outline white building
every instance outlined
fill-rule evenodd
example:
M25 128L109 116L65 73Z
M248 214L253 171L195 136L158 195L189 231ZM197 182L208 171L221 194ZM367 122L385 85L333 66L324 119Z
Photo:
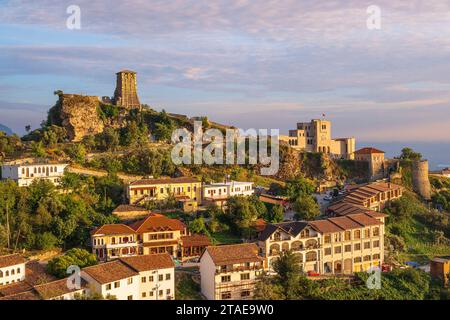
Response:
M153 254L131 257L121 258L117 260L89 267L83 269L81 276L87 282L91 292L100 294L105 297L114 297L118 300L171 300L175 298L175 265L169 254Z
M13 180L17 182L19 186L24 187L28 186L36 179L44 179L50 181L56 185L59 185L61 177L64 175L64 171L68 164L61 164L39 163L9 163L2 165L2 172L1 170L2 179L9 179Z
M217 246L208 246L200 258L201 292L208 300L245 300L252 299L255 287L258 280L258 276L262 273L264 267L263 262L263 258L258 255L258 248L256 244L252 243L246 243L242 244Z
M13 255L0 256L0 286L11 284L16 282L25 281L25 265L26 261L21 255L17 254L11 254Z
M231 197L236 196L249 196L254 195L253 182L249 182L231 181L232 182L216 183L212 183L207 185L203 185L203 199L205 203L214 203L220 206L225 205L227 200Z

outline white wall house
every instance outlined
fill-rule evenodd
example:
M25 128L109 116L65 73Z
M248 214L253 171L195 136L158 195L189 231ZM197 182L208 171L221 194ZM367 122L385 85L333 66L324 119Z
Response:
M100 294L105 297L114 297L118 300L171 300L175 298L175 265L169 254L154 254L131 257L127 257L82 269L81 277L86 281L91 292Z
M233 196L249 196L254 195L253 182L248 182L233 181L229 182L219 183L214 183L203 185L203 200L207 203L215 203L220 206L224 205L226 204L226 200Z
M21 256L17 254L11 254L13 255L0 256L0 286L6 285L25 280L25 266L26 260Z
M20 187L28 186L36 179L44 179L50 181L56 185L59 185L61 177L64 175L64 171L68 164L60 164L38 163L8 163L3 165L2 166L2 172L1 170L2 179L9 179L13 180L17 182Z

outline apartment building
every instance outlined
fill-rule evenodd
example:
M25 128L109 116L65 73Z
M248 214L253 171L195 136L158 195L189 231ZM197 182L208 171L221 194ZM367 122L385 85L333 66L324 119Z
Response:
M371 210L378 211L382 211L388 202L400 198L403 194L404 187L388 182L378 182L348 187L348 193L339 201L330 206L328 210L332 212L344 203L354 204L354 205L367 208Z
M100 294L106 298L114 298L118 300L170 300L175 298L175 274L174 270L175 266L171 257L167 254L156 254L144 256L123 258L93 266L84 268L81 273L81 277L89 284L90 292Z
M264 271L263 258L258 255L258 248L256 244L252 243L246 243L242 244L217 246L208 246L200 258L201 292L208 300L245 300L252 299L255 286L258 280L258 276Z
M258 239L259 254L265 259L269 271L273 269L273 264L283 251L291 251L299 257L299 262L304 272L312 271L324 274L350 274L354 272L364 271L376 266L381 266L384 256L384 215L378 212L376 217L366 214L352 214L345 216L307 222L298 221L275 224L269 224Z
M201 203L201 182L194 178L188 177L179 177L181 178L159 179L144 179L131 182L126 189L126 194L129 204L133 205L151 201L163 201L167 199L171 196L183 203L183 206L194 206Z
M109 261L117 258L160 253L167 253L173 257L182 260L199 256L203 249L211 243L208 237L203 235L191 235L185 225L180 221L176 219L172 219L160 214L152 213L144 219L134 223L129 226L124 224L114 224L104 225L92 231L91 236L92 249L100 261Z
M61 177L64 175L64 171L68 164L54 163L45 163L35 162L31 163L18 161L7 163L2 165L2 172L1 170L2 179L10 179L16 181L20 187L24 187L28 186L36 179L43 179L51 182L56 185L60 184Z
M356 141L354 137L346 138L332 139L331 130L331 121L323 119L314 119L308 122L297 123L297 128L293 130L289 130L289 136L280 136L280 139L286 141L292 148L309 152L319 152L328 154L334 158L353 159L355 150Z
M203 200L203 204L214 204L220 207L224 206L229 198L235 196L249 196L254 195L253 182L230 181L230 182L206 184L202 186Z
M364 161L368 163L368 171L369 169L368 175L370 180L375 180L384 178L386 174L385 161L385 152L378 149L369 147L366 147L355 151L355 161Z
M25 267L26 261L21 255L17 254L10 254L12 255L0 256L0 286L6 285L18 282L25 281Z

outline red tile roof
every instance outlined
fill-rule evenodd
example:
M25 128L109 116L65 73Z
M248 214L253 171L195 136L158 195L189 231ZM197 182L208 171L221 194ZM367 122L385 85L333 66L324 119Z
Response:
M208 236L204 235L194 234L195 235L183 236L181 238L183 247L202 246L207 246L211 245L211 242Z
M128 257L120 258L120 262L121 261L133 269L138 272L160 269L174 268L175 265L170 255L166 253L162 254L158 254L142 255L132 257Z
M317 221L312 221L308 223L312 226L312 228L321 233L327 233L342 232L344 229L335 224L330 221L326 220L315 220Z
M381 153L385 153L385 152L375 148L370 147L366 147L361 149L360 149L356 151L355 150L355 154L366 154Z
M49 299L61 296L69 293L76 292L83 289L87 287L87 282L82 279L80 289L73 288L69 288L67 284L67 278L64 279L58 280L44 284L35 286L34 289L41 297L43 299Z
M9 254L11 255L0 256L0 268L2 268L17 265L22 264L26 262L26 259L19 254Z
M101 264L85 268L81 270L90 276L100 284L105 284L138 275L138 272L132 269L119 260L115 260L115 261L103 263Z
M234 264L250 262L258 262L263 260L258 254L258 248L256 244L252 243L246 243L242 244L227 245L215 246L208 246L203 254L207 251L215 264L215 265Z
M91 235L103 234L108 235L112 235L125 234L123 235L130 234L135 234L135 230L124 224L107 224L97 228L91 232Z
M176 219L171 219L163 215L159 214L151 213L148 217L133 224L131 226L136 232L140 233L160 231L173 231L178 230L183 231L186 227L182 222Z

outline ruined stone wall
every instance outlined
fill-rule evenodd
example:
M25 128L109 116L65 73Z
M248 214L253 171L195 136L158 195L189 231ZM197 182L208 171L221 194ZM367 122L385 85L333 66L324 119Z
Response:
M427 160L421 160L419 161L414 161L412 166L412 170L413 190L425 199L430 201L431 197L431 188L429 180L428 172L429 168Z
M97 134L103 132L104 128L104 124L98 114L98 110L100 103L99 97L93 96L87 96L72 94L60 94L59 99L55 106L49 110L49 123L61 126L65 128L70 141L80 141L84 136Z

